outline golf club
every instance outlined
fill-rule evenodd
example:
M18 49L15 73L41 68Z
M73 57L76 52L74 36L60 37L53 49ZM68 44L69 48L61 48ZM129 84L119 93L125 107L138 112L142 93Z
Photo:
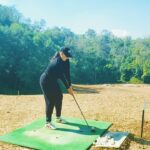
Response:
M87 126L90 130L92 132L96 132L95 128L94 127L90 127L81 109L74 95L75 94L72 95L79 109L84 120ZM69 84L65 77L65 75L63 73L64 78L66 81L66 82L68 85L69 87Z
M81 113L84 120L86 124L90 130L91 132L95 132L95 128L94 127L90 127L81 109L74 95L72 95Z

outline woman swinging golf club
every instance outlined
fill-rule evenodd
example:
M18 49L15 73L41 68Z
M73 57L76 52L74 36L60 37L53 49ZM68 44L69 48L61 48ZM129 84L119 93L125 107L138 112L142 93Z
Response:
M70 72L70 65L69 58L73 56L71 55L70 51L70 48L66 47L64 47L60 49L60 51L56 53L45 70L42 74L40 78L40 84L42 91L43 92L46 105L46 127L52 129L56 129L55 125L52 122L52 116L54 106L56 109L56 122L61 123L66 123L66 121L61 117L61 113L62 105L63 95L60 88L58 82L57 84L57 79L61 79L65 86L69 94L70 93L73 97L73 90L71 85Z

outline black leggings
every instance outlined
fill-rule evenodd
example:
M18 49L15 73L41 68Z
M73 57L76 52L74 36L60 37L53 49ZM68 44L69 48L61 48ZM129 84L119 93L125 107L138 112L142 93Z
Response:
M54 107L55 107L56 111L56 116L59 117L61 116L62 104L63 96L59 86L57 82L58 81L50 83L46 83L45 76L45 74L42 74L40 78L40 85L42 92L43 92L46 106L46 122L51 122L52 118L52 115Z

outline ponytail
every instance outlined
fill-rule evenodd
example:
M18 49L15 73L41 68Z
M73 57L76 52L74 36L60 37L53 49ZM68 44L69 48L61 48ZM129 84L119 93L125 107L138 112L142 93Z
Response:
M58 50L50 60L51 61L52 61L59 56L60 56L59 52Z

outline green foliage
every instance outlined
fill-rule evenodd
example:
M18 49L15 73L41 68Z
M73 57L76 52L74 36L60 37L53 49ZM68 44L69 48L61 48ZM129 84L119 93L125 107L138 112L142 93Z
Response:
M148 61L145 61L145 63L143 67L143 73L142 78L145 84L146 83L150 83L150 60L146 60Z
M17 23L21 21L20 20L22 16L14 7L9 7L0 5L0 24L10 26L12 23L17 22Z
M140 84L144 82L135 77L132 77L129 82L129 83L136 84Z
M40 76L48 64L53 55L60 49L60 47L65 45L70 47L72 51L74 57L71 61L71 78L73 83L86 84L113 83L123 82L124 83L128 82L131 83L150 83L150 38L132 40L131 37L121 38L115 37L112 33L107 30L103 30L99 36L93 29L88 29L86 33L81 35L77 35L72 32L68 29L63 27L61 28L55 27L51 29L45 27L45 21L41 20L32 24L30 20L25 19L14 7L8 7L0 5L0 93L5 93L16 94L19 90L21 94L30 94L37 93L41 92L39 84L39 80ZM62 89L65 93L65 87L60 83Z

